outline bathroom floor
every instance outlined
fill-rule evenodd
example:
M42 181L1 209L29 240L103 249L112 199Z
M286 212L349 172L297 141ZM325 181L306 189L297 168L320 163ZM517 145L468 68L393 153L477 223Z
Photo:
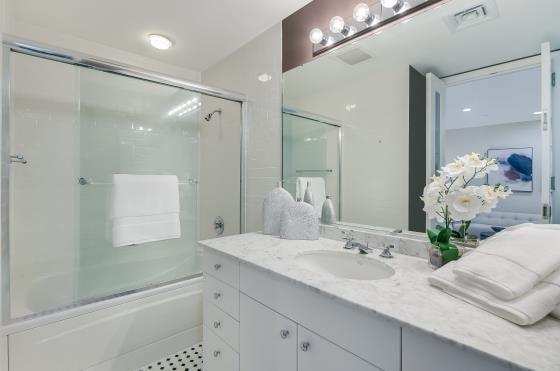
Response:
M164 358L143 367L136 371L174 371L172 370L181 371L203 371L202 362L203 364L202 353L203 349L202 344L196 344L175 353L173 353Z

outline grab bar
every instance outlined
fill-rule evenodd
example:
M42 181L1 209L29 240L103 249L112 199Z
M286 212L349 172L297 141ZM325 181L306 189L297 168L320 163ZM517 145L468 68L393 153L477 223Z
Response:
M95 182L90 179L92 178L83 177L79 177L78 180L78 184L83 185L81 186L88 185L112 185L112 183L108 182ZM188 179L184 182L180 182L177 184L182 185L197 185L198 183L198 179L194 179L190 178L192 179Z

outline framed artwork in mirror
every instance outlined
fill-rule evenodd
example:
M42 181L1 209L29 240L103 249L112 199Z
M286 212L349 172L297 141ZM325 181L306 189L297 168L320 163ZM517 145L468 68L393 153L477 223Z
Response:
M508 187L514 192L533 192L533 147L522 147L520 148L510 148L488 149L487 153L488 157L496 159L499 167L499 171L490 173L487 177L487 184L500 184Z

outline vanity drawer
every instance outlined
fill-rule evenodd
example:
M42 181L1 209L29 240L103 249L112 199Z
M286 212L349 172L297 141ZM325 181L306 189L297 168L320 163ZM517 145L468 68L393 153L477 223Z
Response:
M213 333L208 327L204 326L204 371L239 371L239 354L233 350L230 346Z
M234 319L230 316L211 303L205 301L204 306L204 322L205 326L227 343L236 351L239 352L239 322Z
M206 274L204 277L204 298L207 303L211 303L237 320L239 319L239 290L218 280L210 275Z
M203 257L203 272L207 273L236 288L239 288L239 262L232 258L214 251L205 247Z

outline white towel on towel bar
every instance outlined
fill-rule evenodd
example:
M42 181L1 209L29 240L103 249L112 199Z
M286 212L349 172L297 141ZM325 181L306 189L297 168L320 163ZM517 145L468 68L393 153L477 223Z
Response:
M322 206L326 199L326 189L325 180L321 177L298 177L296 181L296 199L304 199L305 192L307 188L307 183L309 182L311 187L313 206L315 213L317 217L321 217L322 211Z
M179 215L180 209L179 202L178 179L173 175L142 175L114 174L112 186L112 239L114 247L124 246L181 237L180 220Z
M527 293L515 299L508 301L502 300L480 288L458 280L452 270L457 266L458 262L450 262L443 267L435 271L429 278L430 284L439 288L451 295L483 309L500 317L520 325L530 325L545 317L558 307L560 300L560 270L555 272L547 277Z
M497 297L504 300L512 300L531 290L535 285L560 267L560 225L530 224L525 224L499 233L459 260L455 266L454 271L459 280L477 285Z

